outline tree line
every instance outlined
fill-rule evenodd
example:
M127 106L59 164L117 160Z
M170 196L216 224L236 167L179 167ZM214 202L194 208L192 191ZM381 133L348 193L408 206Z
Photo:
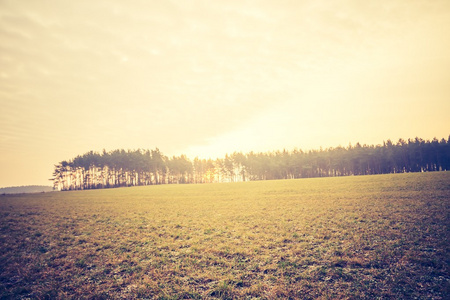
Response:
M450 170L450 135L447 140L443 139L424 140L419 138L405 140L400 138L397 143L387 140L381 145L350 145L346 147L339 147L306 151L296 149L291 151L286 150L260 153L251 152L247 153L237 152L226 154L224 158L191 160L184 155L167 157L157 148L153 150L118 150L98 152L91 151L67 161L62 161L55 165L52 181L55 190L71 190L166 184L226 182L339 176L438 171Z

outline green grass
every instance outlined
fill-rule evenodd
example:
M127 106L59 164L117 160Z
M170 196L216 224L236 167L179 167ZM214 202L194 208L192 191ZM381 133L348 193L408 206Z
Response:
M197 185L168 185L99 190L4 196L0 197L0 298L102 298L199 299L211 298L230 299L275 299L279 298L324 299L348 298L359 299L394 298L445 299L450 293L449 254L450 172L404 174Z

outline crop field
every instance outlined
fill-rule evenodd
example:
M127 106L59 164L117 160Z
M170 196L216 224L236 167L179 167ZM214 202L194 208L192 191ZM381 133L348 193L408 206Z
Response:
M450 172L402 174L193 185L168 185L81 191L0 196L0 298L97 299L275 299L359 299L392 298L447 299L450 294L449 250L450 200Z

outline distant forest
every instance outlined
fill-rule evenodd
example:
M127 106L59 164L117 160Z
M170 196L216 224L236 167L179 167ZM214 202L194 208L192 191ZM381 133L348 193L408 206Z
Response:
M20 186L10 187L0 188L0 193L1 195L5 194L9 194L30 193L34 193L49 192L53 190L51 186L33 185L29 185L31 186Z
M189 159L185 155L169 157L162 154L158 148L154 150L120 150L97 152L91 151L67 161L62 161L55 166L52 181L55 190L75 190L147 185L193 183L231 182L244 181L322 177L395 173L441 171L450 169L450 135L447 140L443 139L423 140L419 138L405 140L399 139L397 143L387 140L381 145L362 145L358 143L353 146L304 151L300 150L257 153L251 152L247 153L235 152L216 159Z

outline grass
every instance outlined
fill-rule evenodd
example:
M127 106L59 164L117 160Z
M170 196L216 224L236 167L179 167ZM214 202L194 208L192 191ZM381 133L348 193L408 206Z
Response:
M0 298L43 298L61 299L80 298L103 299L117 298L178 299L276 299L280 298L323 299L359 299L392 298L445 299L450 293L449 254L450 172L404 174L199 185L172 185L5 196L0 197Z

